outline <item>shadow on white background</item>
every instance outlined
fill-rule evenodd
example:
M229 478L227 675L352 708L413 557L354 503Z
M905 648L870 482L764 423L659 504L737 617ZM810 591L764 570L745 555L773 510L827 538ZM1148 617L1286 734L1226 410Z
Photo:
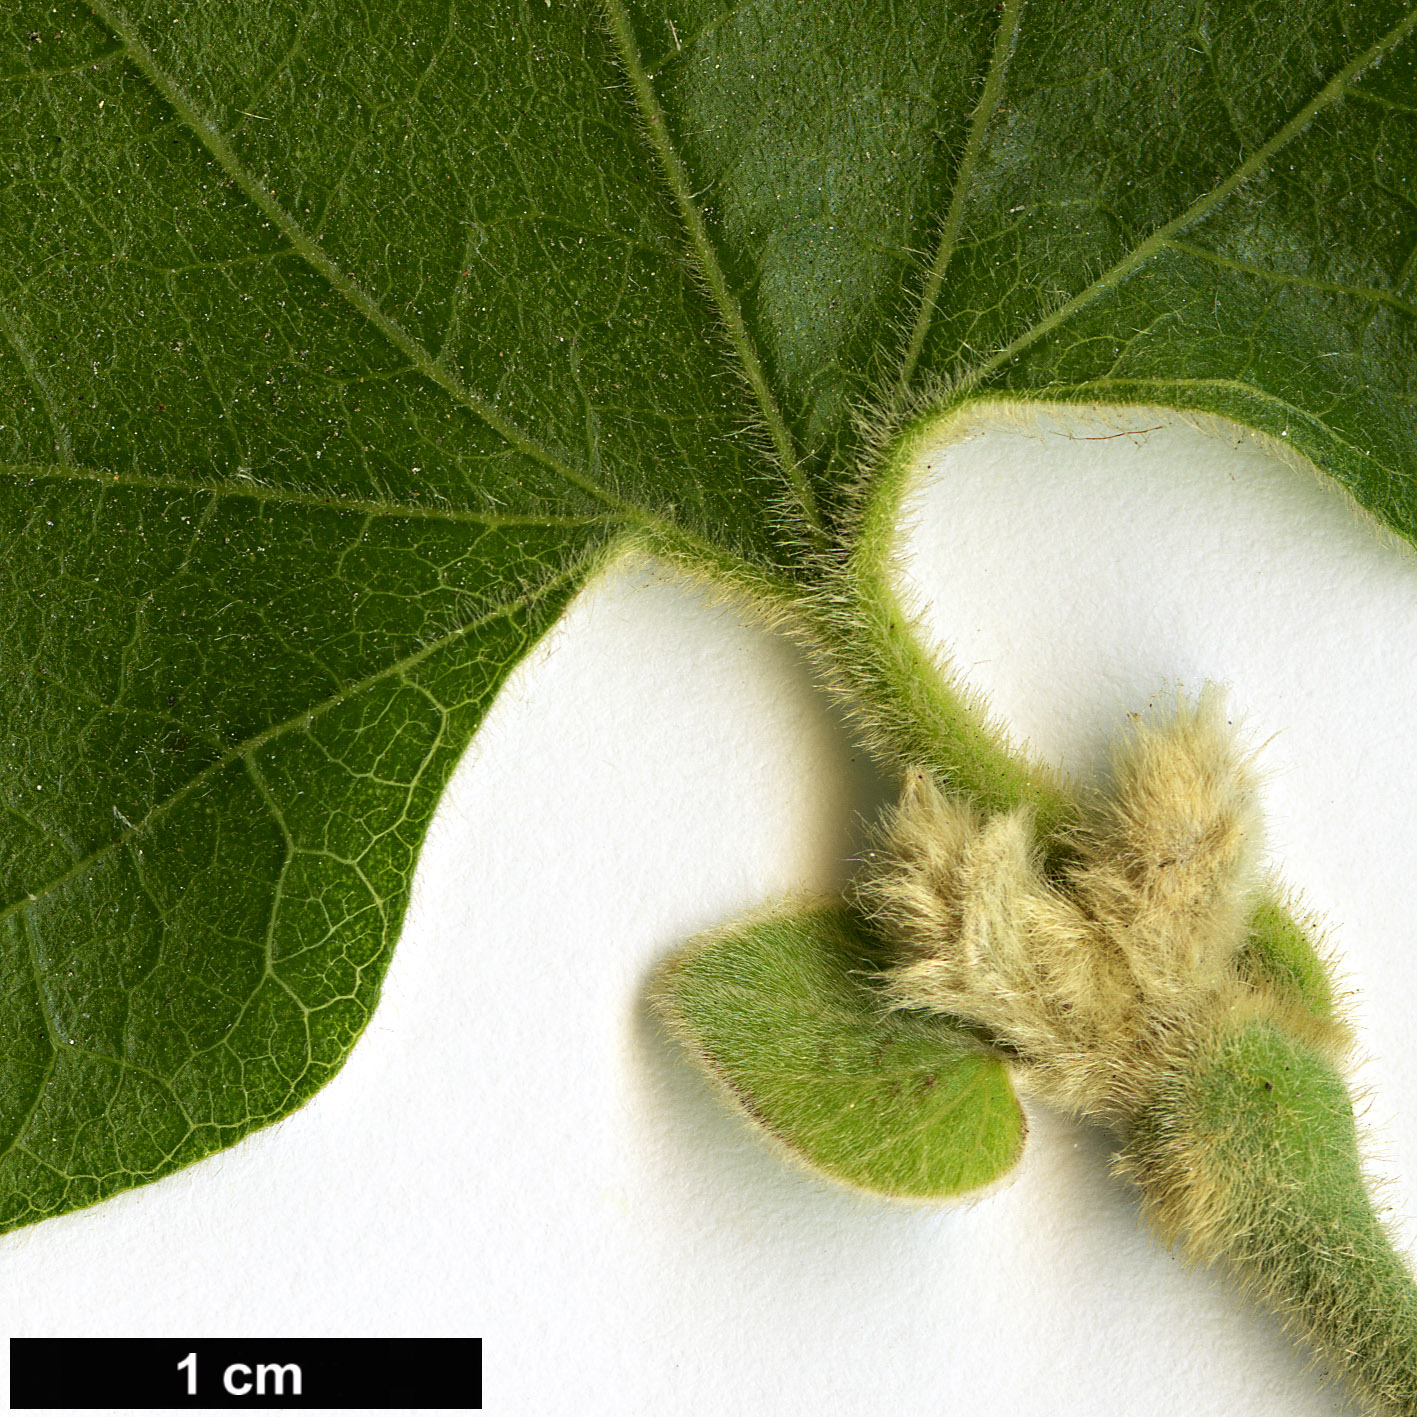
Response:
M381 1008L342 1074L304 1111L219 1157L99 1207L0 1240L0 1306L8 1335L483 1335L486 1411L540 1417L1008 1412L1011 1417L1319 1417L1341 1410L1271 1321L1157 1247L1142 1231L1132 1197L1107 1175L1107 1138L1039 1111L1017 1179L973 1206L921 1211L855 1197L787 1167L720 1103L645 1015L643 985L654 963L690 935L784 892L837 889L886 790L788 644L652 565L614 567L513 677L456 774L433 826ZM1217 437L1163 421L1145 410L994 432L941 450L911 516L906 569L936 633L1016 734L1081 776L1098 772L1119 721L1170 685L1222 680L1264 751L1274 861L1331 922L1354 987L1383 1160L1401 1202L1417 1210L1417 1058L1417 974L1409 886L1417 840L1417 561L1355 518L1338 494L1247 443Z

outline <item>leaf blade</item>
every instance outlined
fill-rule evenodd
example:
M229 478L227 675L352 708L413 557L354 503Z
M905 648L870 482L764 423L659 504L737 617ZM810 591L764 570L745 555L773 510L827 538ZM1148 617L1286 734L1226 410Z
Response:
M234 3L209 13L171 0L62 6L25 0L0 25L0 361L0 661L7 670L7 738L0 748L0 866L12 1048L0 1086L0 1127L69 1129L91 1153L24 1160L45 1212L184 1159L169 1091L185 1027L176 1005L135 1054L115 1021L166 941L209 940L173 992L230 1024L262 1077L244 1122L219 1068L192 1086L210 1150L306 1096L301 1013L251 982L259 943L309 990L359 964L337 993L366 1017L438 783L506 673L617 539L639 531L699 566L799 592L823 573L802 507L849 526L874 416L971 399L1154 401L1236 418L1295 445L1404 536L1417 535L1411 278L1417 233L1402 196L1415 167L1412 11L1304 0L1261 32L1234 7L941 4L718 7L694 0L615 5L642 72L638 107L610 35L571 6ZM342 755L376 788L388 857L363 885L349 843L292 877L276 815L300 815L300 850L324 837L307 810L320 793L357 821ZM338 696L294 767L259 736ZM58 1076L60 1049L83 1049L85 1001L93 1030L86 1111ZM167 864L149 881L128 848L149 818ZM69 985L69 954L81 940L111 988ZM392 698L378 698L395 664L450 637ZM190 925L180 886L188 875L209 891L207 920ZM683 178L676 183L643 126L657 111ZM303 904L274 935L273 903L289 879ZM695 221L718 274L717 297L694 267ZM331 1016L330 1069L358 1027ZM325 931L323 902L352 925L347 949ZM102 1076L103 1057L126 1058L127 1094ZM15 1189L0 1217L36 1213ZM167 1111L155 1152L141 1121ZM400 756L437 740L431 767ZM210 943L221 913L240 939Z
M935 1200L958 1196L993 1182L1012 1168L1021 1153L1026 1127L1003 1065L962 1030L941 1019L888 1013L863 980L879 951L848 907L832 904L794 905L726 928L689 945L662 968L654 996L662 1014L739 1109L799 1162L841 1183L896 1199Z

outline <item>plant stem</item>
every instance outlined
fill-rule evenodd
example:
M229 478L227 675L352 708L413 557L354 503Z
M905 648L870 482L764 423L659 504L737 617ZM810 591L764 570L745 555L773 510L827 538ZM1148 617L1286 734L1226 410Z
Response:
M896 591L896 541L901 505L932 443L938 443L939 417L907 427L883 460L855 528L852 549L837 565L834 590L810 605L832 677L877 751L903 767L928 769L950 790L969 797L987 814L1029 804L1036 812L1040 839L1049 840L1076 817L1075 795L1050 767L1013 746L1001 725L992 721L980 697L942 672L943 654L923 636L915 616Z
M1417 1415L1417 1286L1374 1209L1362 1169L1351 1099L1341 1076L1325 1054L1268 1020L1227 1032L1138 1119L1117 1166L1141 1188L1151 1219L1166 1239L1180 1241L1199 1262L1227 1261L1242 1287L1281 1316L1288 1328L1307 1339L1348 1381L1371 1412Z
M1344 1373L1371 1410L1417 1417L1417 1284L1376 1214L1361 1166L1352 1101L1334 1060L1347 1046L1328 967L1304 925L1272 897L1255 907L1237 969L1288 1017L1227 1027L1213 1051L1195 1059L1137 1123L1117 1168L1137 1182L1158 1228L1201 1260L1228 1260L1243 1285ZM924 767L987 814L1032 804L1041 840L1055 839L1079 818L1078 795L1047 768L1013 749L973 695L950 681L895 590L895 537L901 504L939 432L939 418L907 428L884 459L863 511L842 583L824 618L833 675L847 685L877 747L903 765Z

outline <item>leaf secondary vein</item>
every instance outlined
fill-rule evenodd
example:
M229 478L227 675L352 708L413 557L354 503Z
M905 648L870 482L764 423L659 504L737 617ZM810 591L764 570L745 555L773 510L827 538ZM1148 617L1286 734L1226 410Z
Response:
M0 84L18 84L39 79L47 79L85 71L96 70L124 52L120 43L112 43L106 48L71 63L19 69L6 74L0 74Z
M1223 268L1257 276L1277 283L1304 287L1328 293L1350 295L1369 302L1381 303L1410 316L1417 316L1417 306L1390 291L1375 287L1356 286L1299 273L1274 270L1251 262L1243 261L1183 240L1173 240L1167 244L1172 249Z
M470 524L495 529L504 527L555 528L624 528L646 553L670 561L690 573L733 584L752 599L773 605L778 613L797 605L802 593L791 581L635 504L626 504L623 513L571 516L484 514L468 510L325 496L317 492L276 488L254 480L248 483L192 480L144 474L115 474L73 465L0 463L0 477L63 479L96 483L100 490L134 486L218 498L239 498L304 505L319 510L357 513L371 519L376 517Z
M0 1162L6 1159L17 1150L23 1150L22 1139L26 1133L48 1091L56 1070L59 1053L58 1047L52 1044L50 1055L44 1066L43 1073L37 1084L33 1097L23 1116L18 1122L9 1140L0 1150ZM47 1034L49 1027L49 1020L41 999L41 1009ZM31 960L31 971L36 967Z
M961 376L957 388L962 391L975 386L1069 319L1076 312L1124 281L1132 272L1158 252L1176 234L1200 220L1269 163L1318 113L1343 98L1354 78L1405 40L1417 26L1417 9L1413 10L1376 42L1337 72L1322 89L1233 171L1230 176L1163 225L1082 290L993 354Z
M1372 452L1344 437L1331 425L1309 411L1243 380L1214 377L1185 377L1103 376L1055 392L1081 391L1138 386L1161 388L1210 388L1234 390L1258 401L1269 404L1302 423L1321 426L1325 434L1342 448L1360 458L1378 472L1392 480L1403 480L1403 473L1377 460Z
M120 831L113 839L55 877L0 908L0 921L25 910L83 874L132 839L142 835L205 782L217 776L229 766L288 733L308 727L329 712L377 684L402 675L451 644L469 636L494 620L509 617L529 608L581 574L600 552L598 547L532 591L504 603L428 643L417 650L345 687L320 703L263 730L229 749L162 801L153 806L140 821Z
M293 249L394 346L404 353L415 369L473 413L516 450L607 505L625 511L628 505L551 453L494 408L389 315L326 253L283 206L257 182L223 134L206 119L142 40L135 26L111 0L93 0L93 11L125 46L130 60L161 95L243 193L288 241Z
M756 400L782 472L795 493L812 530L819 541L825 540L825 530L813 491L802 470L797 451L738 302L730 288L697 203L682 159L670 138L667 122L640 54L623 0L603 0L606 14L652 148L687 231L692 252Z
M1023 0L1007 0L1000 17L983 86L972 116L969 134L954 181L949 204L931 267L921 294L919 307L896 387L896 401L903 400L920 358L933 318L944 276L954 252L974 167L982 150L984 135L998 107L1023 8Z
M0 462L0 477L66 480L98 483L100 488L133 487L225 498L245 498L261 502L275 502L338 512L353 512L375 517L466 523L494 528L520 526L553 528L602 525L621 519L613 512L575 516L486 513L473 510L347 497L294 488L283 488L254 480L249 482L193 479L147 474L120 474L73 464L23 464Z

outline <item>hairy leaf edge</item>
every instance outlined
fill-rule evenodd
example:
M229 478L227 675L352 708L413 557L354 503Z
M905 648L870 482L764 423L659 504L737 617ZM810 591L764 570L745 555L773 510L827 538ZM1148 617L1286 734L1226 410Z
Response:
M827 894L793 896L771 902L692 938L655 964L645 985L645 996L664 1033L685 1049L718 1097L798 1173L877 1202L884 1200L894 1205L933 1210L943 1206L972 1205L1012 1183L1027 1142L1029 1123L1004 1061L980 1046L972 1035L962 1034L969 1053L983 1058L998 1068L1017 1117L1017 1142L1012 1155L993 1180L957 1193L926 1195L873 1188L820 1167L783 1135L734 1081L706 1045L700 1033L678 1007L672 992L678 975L694 958L731 936L781 917L835 907L840 903Z

